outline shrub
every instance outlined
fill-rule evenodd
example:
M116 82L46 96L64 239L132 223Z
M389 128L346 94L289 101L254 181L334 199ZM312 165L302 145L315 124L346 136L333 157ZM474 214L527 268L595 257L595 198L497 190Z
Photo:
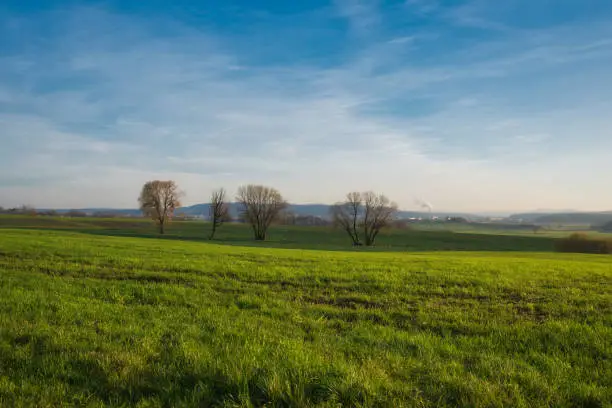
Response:
M557 252L576 253L601 254L612 254L612 239L608 238L592 238L583 233L575 233L566 238L557 241L556 246Z

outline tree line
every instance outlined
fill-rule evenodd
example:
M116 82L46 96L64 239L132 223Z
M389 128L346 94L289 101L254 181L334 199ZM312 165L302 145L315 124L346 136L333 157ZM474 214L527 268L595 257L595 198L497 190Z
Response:
M346 232L354 246L373 246L381 230L392 223L398 210L397 204L389 200L385 195L372 192L349 192L344 200L336 203L330 207L330 214L334 225ZM278 190L267 186L250 184L239 187L234 200L239 206L241 219L250 226L255 240L262 241L266 239L269 228L281 215L289 205ZM160 234L164 234L166 226L173 216L176 209L180 207L183 193L174 181L153 180L144 184L138 199L140 209L146 217L151 218L158 226ZM212 229L208 239L213 240L218 229L229 220L229 204L226 190L222 188L212 192L210 201L209 214Z

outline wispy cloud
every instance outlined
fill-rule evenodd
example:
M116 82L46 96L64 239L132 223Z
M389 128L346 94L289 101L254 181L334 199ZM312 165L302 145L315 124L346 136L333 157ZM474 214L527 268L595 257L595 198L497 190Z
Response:
M379 5L377 0L334 0L334 4L336 5L339 15L347 19L354 33L361 35L366 35L372 32L381 22L381 17L378 9Z
M517 35L465 40L461 48L447 26L409 30L383 28L390 17L381 4L346 0L335 4L356 35L369 37L338 51L344 58L333 62L304 58L289 62L261 61L260 50L246 51L242 40L205 27L197 29L165 19L162 28L148 20L97 9L70 9L12 23L0 31L16 42L0 61L0 125L2 129L0 159L0 205L83 206L133 206L139 185L150 178L175 178L187 193L187 204L205 201L211 188L223 185L230 190L247 181L277 185L292 201L333 202L351 189L383 190L406 207L414 206L414 196L426 198L438 208L465 210L546 207L604 208L612 204L612 195L590 175L612 171L602 152L612 148L612 123L605 113L612 107L612 83L605 68L612 59L612 33L608 26L560 26ZM422 13L440 16L450 10L435 3L408 2ZM556 179L563 176L580 187L580 195ZM40 28L51 26L51 36L40 41Z
M471 1L456 7L445 10L441 16L456 25L476 28L484 30L493 31L507 32L513 29L509 26L491 17L487 17L483 10L486 10L485 3L478 0L473 0Z
M440 5L438 0L406 0L405 5L411 13L415 13L423 16L428 15L435 12L440 10Z

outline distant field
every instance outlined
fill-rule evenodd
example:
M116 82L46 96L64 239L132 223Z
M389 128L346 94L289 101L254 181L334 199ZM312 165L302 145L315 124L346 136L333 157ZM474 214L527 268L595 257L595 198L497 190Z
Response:
M375 248L351 248L349 237L342 231L330 228L314 227L287 227L275 226L271 228L268 242L253 242L251 231L248 226L239 224L227 224L220 229L217 236L216 243L228 245L306 249L353 251L513 251L548 252L553 251L555 239L569 233L559 233L548 235L544 233L534 234L530 232L505 231L496 229L472 228L460 225L449 225L444 229L436 225L424 225L422 229L408 230L384 230L379 237ZM98 235L151 238L161 238L151 220L134 219L61 218L16 216L0 216L0 228L18 228L62 230ZM175 222L169 226L164 239L196 241L207 241L210 229L209 223L190 221L188 222Z
M242 247L204 243L200 224L174 224L169 239L155 239L153 230L146 223L84 220L71 222L36 219L28 221L2 218L0 232L0 406L94 406L184 407L199 406L251 407L255 406L518 407L603 407L612 405L612 265L610 256L485 252L498 248L549 248L550 239L530 237L494 237L490 240L463 234L402 232L387 234L381 242L393 249L417 251L435 247L469 250L479 247L481 252L366 253ZM270 246L341 247L341 233L314 229L275 229ZM248 242L248 229L225 228L223 244Z

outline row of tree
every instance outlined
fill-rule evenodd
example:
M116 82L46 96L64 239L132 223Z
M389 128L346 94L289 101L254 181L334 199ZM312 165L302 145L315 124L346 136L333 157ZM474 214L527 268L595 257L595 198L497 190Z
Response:
M331 216L335 225L343 229L351 239L353 245L374 245L376 238L382 229L390 225L397 211L397 205L381 194L352 192L346 195L345 200L330 207ZM245 185L238 188L235 200L239 205L241 219L251 226L255 240L265 240L270 225L278 219L286 208L288 204L279 191L270 187L259 185ZM145 183L138 199L140 208L144 215L151 218L157 223L160 233L164 234L167 223L172 219L175 210L181 206L182 193L175 182L155 180ZM209 239L214 239L216 232L230 217L226 191L222 188L212 192L209 214L212 227Z

